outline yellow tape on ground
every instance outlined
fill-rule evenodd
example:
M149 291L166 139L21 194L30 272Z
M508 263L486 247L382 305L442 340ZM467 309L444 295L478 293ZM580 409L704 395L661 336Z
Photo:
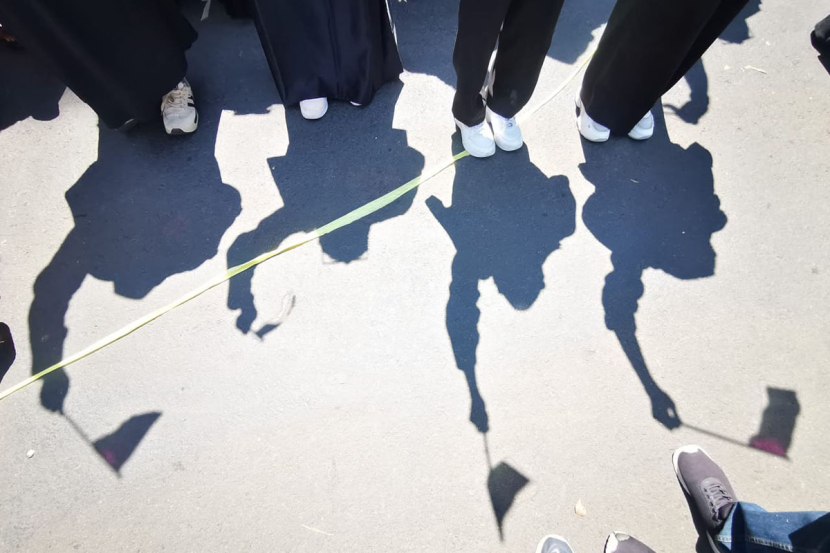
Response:
M468 151L463 151L444 162L386 194L307 234L288 245L262 254L244 263L230 268L170 303L138 319L94 343L86 348L35 374L14 386L0 393L0 401L21 390L52 372L72 364L120 340L176 308L190 301L239 274L267 260L297 248L348 225L373 213L390 204L469 155ZM523 120L535 113L542 107L556 97L573 80L592 57L592 52L559 87L535 107L524 114Z

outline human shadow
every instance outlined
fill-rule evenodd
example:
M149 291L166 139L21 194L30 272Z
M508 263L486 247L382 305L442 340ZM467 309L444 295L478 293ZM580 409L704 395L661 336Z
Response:
M471 159L457 165L450 208L434 196L427 199L428 207L450 237L456 250L452 265L452 279L446 313L446 323L457 367L465 374L471 399L470 420L481 433L489 431L489 421L484 401L478 388L476 376L476 352L480 337L478 326L480 311L477 305L479 297L479 282L492 278L498 290L516 310L525 310L531 307L545 286L543 263L575 229L575 200L570 190L568 179L563 176L546 177L529 159L528 151L526 147L514 153L501 153L491 159Z
M333 104L326 118L317 122L304 120L297 109L286 110L289 145L285 155L267 160L284 205L259 223L256 229L239 236L229 249L227 259L229 266L234 266L277 247L289 236L295 233L312 231L398 187L420 173L424 165L424 156L408 145L406 132L392 127L395 105L402 89L402 83L386 83L369 106L358 108L342 103ZM320 242L323 252L336 262L350 263L362 257L368 250L371 225L402 215L411 205L416 192L412 191L391 204L333 233L321 237ZM228 308L240 311L236 325L241 332L248 333L257 315L252 289L253 268L235 277L229 284ZM256 333L262 339L262 331Z
M190 67L189 78L194 87L200 117L198 132L181 138L165 136L160 120L137 127L126 135L99 125L98 158L65 194L75 224L36 281L28 318L32 353L32 372L37 372L62 360L68 330L64 321L71 299L88 276L112 283L115 294L132 299L142 299L170 276L195 269L217 254L220 240L241 211L240 193L223 182L213 153L222 109L232 109L246 113L263 112L274 103L274 91L251 23L225 21L220 14L197 26L201 36L189 54ZM44 408L66 416L64 406L70 383L67 373L61 368L44 377L40 397ZM130 453L136 448L124 445L124 436L140 437L142 432L119 433L118 451ZM119 466L127 460L122 455L117 458Z
M686 149L670 141L662 116L662 109L656 109L655 135L645 143L638 143L627 138L612 140L604 144L582 143L585 161L579 168L584 176L596 189L583 208L583 219L590 232L611 251L612 272L607 276L602 294L606 327L614 332L651 401L653 417L667 428L674 429L681 424L674 402L651 376L637 337L635 315L644 290L642 275L646 269L654 268L680 279L702 278L714 275L716 254L711 243L712 235L723 228L727 220L714 189L711 154L697 142Z
M59 102L66 88L52 73L49 67L22 47L13 49L0 43L0 117L0 132L18 122L30 117L40 121L54 120L59 114Z

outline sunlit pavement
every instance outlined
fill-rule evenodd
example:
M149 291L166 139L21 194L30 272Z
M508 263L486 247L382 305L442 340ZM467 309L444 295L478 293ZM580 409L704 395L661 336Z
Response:
M753 2L698 66L664 98L654 139L642 144L619 138L600 146L580 142L573 118L580 76L522 125L527 148L483 161L467 158L371 217L269 261L70 367L45 390L40 382L0 402L0 548L4 551L532 551L541 536L553 532L566 536L578 551L599 551L609 531L628 531L661 552L692 550L697 536L669 460L675 447L697 442L725 467L740 497L774 510L828 509L830 394L830 234L827 224L830 201L830 78L809 43L809 32L828 8L803 0L787 4ZM93 111L5 50L0 57L12 87L36 86L30 105L7 111L0 137L0 317L0 388L4 389L191 290L232 265L293 240L438 165L460 149L450 115L455 7L452 2L416 0L392 5L406 73L364 109L335 103L323 120L311 124L280 105L252 24L228 20L215 4L188 59L201 125L195 136L167 138L159 122L124 134L99 128ZM613 3L605 1L567 4L531 108L548 98L588 54Z

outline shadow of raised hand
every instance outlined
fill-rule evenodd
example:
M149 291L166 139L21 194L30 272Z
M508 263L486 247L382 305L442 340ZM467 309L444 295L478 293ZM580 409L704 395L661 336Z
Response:
M517 310L530 309L545 286L542 265L564 238L572 234L575 228L575 202L565 176L547 177L530 162L527 148L486 160L466 159L457 165L451 206L447 207L435 197L427 198L427 205L453 242L456 252L452 265L452 278L446 314L446 323L457 367L464 373L469 390L471 402L470 420L479 432L489 431L489 420L485 404L479 390L476 376L480 310L478 306L479 282L492 278L499 292Z

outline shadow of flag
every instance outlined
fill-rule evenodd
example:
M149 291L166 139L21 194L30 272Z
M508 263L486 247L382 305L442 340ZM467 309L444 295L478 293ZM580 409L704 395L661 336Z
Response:
M144 414L133 416L122 424L116 431L95 441L92 445L99 454L115 472L120 474L120 470L134 452L138 445L162 413L152 412Z
M488 477L487 486L499 531L500 540L504 540L503 529L503 522L506 515L513 503L518 493L529 483L529 479L512 467L504 462L500 462L497 466L491 468Z
M763 413L759 432L749 440L750 447L778 456L786 458L792 441L797 418L800 412L800 405L795 391L783 389L767 387L768 404Z

